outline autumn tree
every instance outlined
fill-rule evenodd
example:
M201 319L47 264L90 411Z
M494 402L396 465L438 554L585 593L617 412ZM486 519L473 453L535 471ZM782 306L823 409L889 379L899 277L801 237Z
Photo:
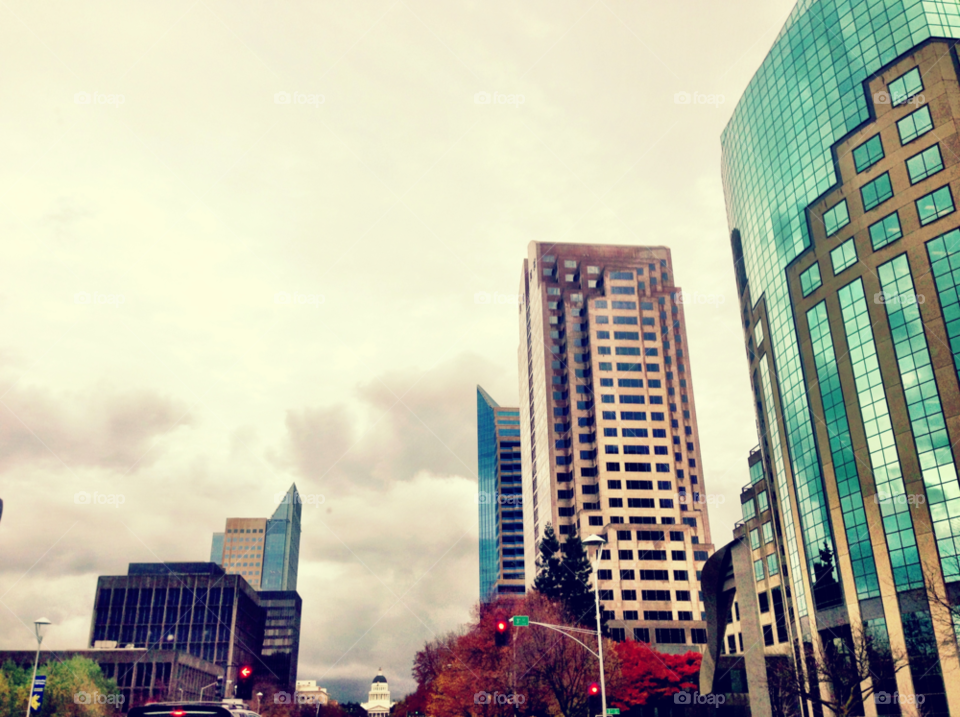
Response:
M617 643L614 648L619 661L619 671L611 684L609 699L614 706L624 710L657 702L682 691L698 689L701 653L689 652L679 655L660 653L645 643L631 640Z
M119 704L120 693L115 682L104 677L97 663L87 657L75 656L67 660L47 662L39 667L37 673L47 677L41 710L35 717L106 717L120 713ZM7 702L8 712L2 714L21 715L25 713L31 686L32 669L19 668L7 662L0 671L7 688ZM0 695L0 705L4 698Z

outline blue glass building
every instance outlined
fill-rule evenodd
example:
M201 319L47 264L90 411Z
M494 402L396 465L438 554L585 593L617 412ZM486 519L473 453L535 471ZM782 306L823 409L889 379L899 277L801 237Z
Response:
M261 586L262 590L292 591L297 589L297 580L302 507L300 497L294 484L290 488L267 523L264 547L263 573Z
M524 594L524 562L520 448L519 408L501 408L486 391L477 386L478 469L480 601L489 601L501 594Z
M878 1L800 0L740 100L722 137L724 188L763 450L782 527L783 567L790 577L791 639L797 652L816 637L850 639L862 626L906 654L910 666L883 688L922 697L930 714L960 713L960 684L942 677L958 670L956 638L949 623L938 622L936 594L960 598L960 483L957 479L958 381L954 333L958 303L952 264L958 237L956 123L958 93L956 38L960 38L960 3L953 1Z

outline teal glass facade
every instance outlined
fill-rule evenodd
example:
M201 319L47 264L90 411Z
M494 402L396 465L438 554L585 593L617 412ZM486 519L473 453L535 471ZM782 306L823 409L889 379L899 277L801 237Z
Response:
M263 568L260 589L274 591L295 591L297 587L301 525L302 502L295 485L292 485L271 518L267 522L264 539Z
M487 393L478 387L477 396L478 456L479 549L480 599L485 602L493 597L499 576L497 496L497 479L498 445L496 430L495 409L499 406Z
M765 299L784 427L810 575L817 583L824 568L821 550L836 552L823 489L823 481L801 367L793 315L784 272L788 264L811 245L805 208L838 182L830 147L871 117L862 82L886 64L931 37L960 38L960 4L951 0L858 2L851 0L801 0L792 12L769 53L743 95L723 135L723 176L730 229L740 232L746 274L753 303ZM833 589L822 591L814 588L816 608L833 605L837 597ZM798 609L802 617L807 611L798 594ZM946 211L945 203L935 204L934 213ZM909 569L901 577L909 581Z

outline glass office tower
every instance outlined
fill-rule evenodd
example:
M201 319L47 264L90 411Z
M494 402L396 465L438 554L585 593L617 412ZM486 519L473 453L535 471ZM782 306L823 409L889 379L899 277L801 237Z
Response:
M764 461L772 478L783 537L782 563L790 582L789 612L796 633L795 654L816 635L843 640L862 625L907 655L910 665L895 676L900 695L923 695L927 713L960 713L960 688L955 631L930 594L960 596L960 496L954 447L960 439L957 372L953 343L958 303L952 264L957 246L957 116L960 111L955 38L960 38L960 5L956 2L802 0L794 10L738 104L722 138L724 189ZM886 714L887 705L869 705Z
M477 386L478 469L478 495L480 530L480 601L489 601L502 594L521 594L525 593L524 570L522 498L521 487L519 408L501 408L486 391Z

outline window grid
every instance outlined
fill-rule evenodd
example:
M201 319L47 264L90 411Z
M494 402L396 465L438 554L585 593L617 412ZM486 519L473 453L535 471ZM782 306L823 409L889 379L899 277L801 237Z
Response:
M933 129L933 124L930 112L928 106L925 106L898 121L897 124L901 145L904 145Z
M947 432L916 294L906 254L902 254L877 268L885 300L885 304L918 458L945 579L949 581L960 576L960 529L954 530L951 526L960 515L960 491L951 443Z
M902 237L902 231L899 219L898 212L895 211L869 227L869 233L873 250L876 251L886 246Z
M869 183L863 186L860 190L864 211L867 212L878 206L892 197L893 193L891 182L889 177L889 173L885 173Z
M960 380L960 229L955 229L928 242L927 249L937 288L939 300L948 338L958 375Z
M933 145L922 152L907 159L906 164L911 184L915 184L943 170L944 166L939 147L939 145Z
M865 142L854 149L852 153L857 173L861 173L875 164L884 157L884 152L880 136L878 133Z
M954 211L954 205L948 184L922 197L915 202L915 203L921 227L947 215Z
M801 288L804 298L817 289L822 285L821 276L819 268L819 263L814 263L800 275Z
M857 387L857 394L878 496L891 496L880 500L880 508L896 589L901 591L924 586L917 545L905 492L904 483L870 320L861 278L839 289L838 294L852 368Z
M851 238L830 252L830 256L832 264L834 275L837 275L857 262L857 255L854 240Z
M880 596L878 580L856 463L827 312L826 302L822 301L806 313L823 407L823 418L827 432L841 506L858 600Z

